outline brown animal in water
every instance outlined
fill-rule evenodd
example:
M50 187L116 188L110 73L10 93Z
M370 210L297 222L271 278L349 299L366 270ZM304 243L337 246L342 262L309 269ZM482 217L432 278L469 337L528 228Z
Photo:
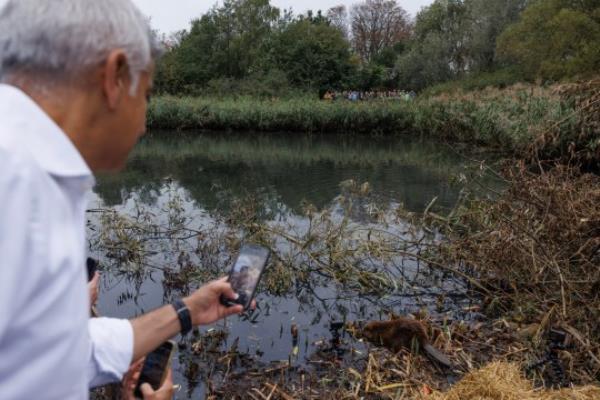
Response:
M396 353L403 349L411 349L416 344L433 360L449 368L453 368L453 365L444 354L432 346L428 338L424 324L416 320L405 318L399 318L387 321L373 321L366 323L362 329L362 336L371 342L377 345L381 345Z

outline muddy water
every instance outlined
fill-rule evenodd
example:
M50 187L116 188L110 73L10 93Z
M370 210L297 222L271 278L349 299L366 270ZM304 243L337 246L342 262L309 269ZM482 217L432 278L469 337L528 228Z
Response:
M102 232L101 216L110 211L151 222L155 226L173 226L173 219L184 218L186 226L200 230L222 224L221 216L236 206L235 199L251 196L263 203L266 220L275 224L284 223L298 233L307 227L306 217L302 213L303 205L310 203L320 210L337 210L344 181L369 182L371 190L381 202L391 205L403 204L408 211L421 212L437 196L437 210L450 209L458 199L460 187L450 183L464 171L465 160L444 145L420 141L300 137L252 135L202 136L163 135L147 138L138 146L125 171L118 175L99 177L97 186L90 200L89 227L90 255L103 261L102 284L98 309L102 315L129 318L163 305L198 284L165 282L164 268L177 277L184 265L191 263L201 270L205 260L198 253L198 238L179 234L177 242L163 235L144 237L145 252L143 270L138 270L130 261L115 256L115 250L98 245L98 236ZM330 329L333 322L382 318L382 309L401 314L425 310L440 317L454 318L468 304L461 294L462 284L453 280L430 282L421 276L410 290L399 289L388 295L363 296L322 280L312 285L295 287L283 296L258 294L259 309L250 316L239 317L208 327L180 341L180 349L174 360L175 381L184 387L176 398L203 398L208 380L217 381L222 379L210 354L235 347L254 361L268 364L286 360L298 365L306 365L315 352L327 347L335 333ZM225 274L229 260L221 254L207 276ZM361 354L365 347L340 332L346 344ZM356 224L373 225L359 212L351 216ZM406 261L409 272L419 270L413 261ZM298 328L298 338L295 344L291 332L293 324ZM193 343L205 336L204 345L192 347ZM402 226L385 228L402 231ZM231 365L232 370L243 366Z

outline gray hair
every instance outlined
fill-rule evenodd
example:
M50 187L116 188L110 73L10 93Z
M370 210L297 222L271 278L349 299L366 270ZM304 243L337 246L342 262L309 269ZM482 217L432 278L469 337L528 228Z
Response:
M131 93L135 92L141 72L148 69L154 60L162 54L162 47L150 27L149 21L130 0L8 0L4 6L0 6L0 81L9 81L12 76L25 76L36 84L51 83L35 80L40 76L63 82L77 81L86 70L103 62L112 50L123 49L127 57L132 80Z

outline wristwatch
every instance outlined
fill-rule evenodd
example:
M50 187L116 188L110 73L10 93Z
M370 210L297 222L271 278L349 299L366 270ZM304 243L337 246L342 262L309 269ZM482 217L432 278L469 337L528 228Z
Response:
M185 335L190 332L192 328L192 324L191 317L189 310L185 304L182 299L178 299L172 303L172 305L177 313L181 328L181 335Z

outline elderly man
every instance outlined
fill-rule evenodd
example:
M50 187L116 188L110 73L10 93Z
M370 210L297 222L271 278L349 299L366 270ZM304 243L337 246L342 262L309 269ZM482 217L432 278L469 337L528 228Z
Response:
M151 89L154 60L160 51L145 19L129 0L8 0L0 10L0 360L0 398L5 399L87 399L88 388L121 379L132 361L144 356L164 341L182 331L186 333L193 325L208 324L243 310L241 306L226 308L219 303L220 294L232 299L237 296L224 279L210 283L183 299L130 321L105 318L90 320L84 263L85 196L95 182L91 171L118 170L124 166L129 152L145 130L147 99Z

